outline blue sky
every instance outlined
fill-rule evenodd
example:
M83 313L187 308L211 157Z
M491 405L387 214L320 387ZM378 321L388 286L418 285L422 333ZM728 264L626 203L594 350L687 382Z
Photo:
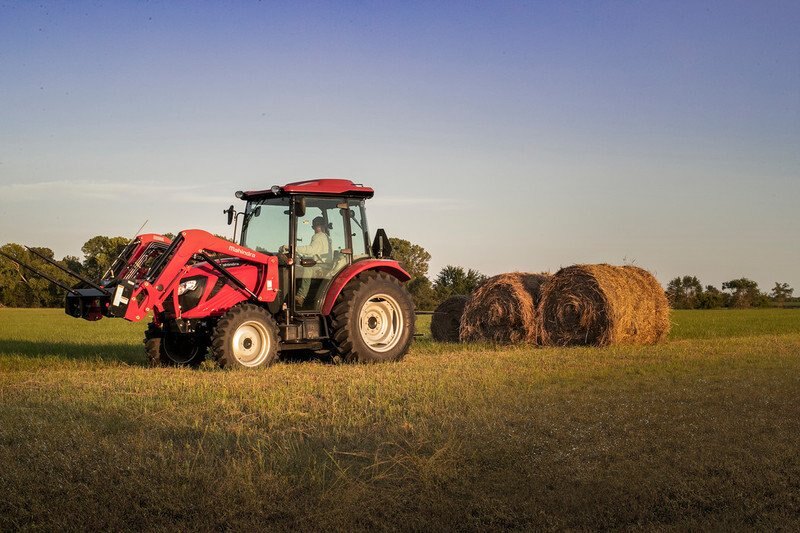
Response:
M372 185L377 193L370 205L370 226L424 245L432 254L431 275L447 263L476 268L488 274L514 270L552 270L577 262L634 262L653 271L664 284L675 275L694 274L712 285L744 275L768 289L778 280L800 287L800 283L800 75L800 2L719 2L0 2L0 241L49 246L59 255L80 253L82 242L95 234L130 235L148 218L147 230L165 232L194 227L227 233L221 210L234 201L233 191L333 175Z

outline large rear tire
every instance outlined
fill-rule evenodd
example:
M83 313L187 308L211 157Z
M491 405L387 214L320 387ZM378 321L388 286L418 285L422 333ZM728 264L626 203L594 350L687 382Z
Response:
M278 358L279 332L274 319L265 309L256 305L246 303L235 306L220 318L213 332L211 343L212 354L221 367L232 369L251 369L265 367L274 363Z
M368 271L358 275L346 285L336 302L331 313L334 344L340 355L348 362L372 363L398 361L404 357L414 337L415 324L414 305L409 293L397 278L386 273L375 271Z
M199 336L166 332L151 322L146 332L144 342L149 364L154 367L162 367L181 366L195 367L199 366L205 358L207 348L205 342Z

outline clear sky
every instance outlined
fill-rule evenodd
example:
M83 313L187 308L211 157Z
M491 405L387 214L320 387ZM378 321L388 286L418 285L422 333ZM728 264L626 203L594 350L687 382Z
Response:
M447 264L476 268L487 274L516 270L552 270L578 262L634 263L652 270L664 284L675 275L695 274L707 285L743 276L755 279L767 291L777 280L800 286L800 1L717 2L196 2L0 2L0 241L52 247L58 255L80 255L80 245L93 235L131 235L148 218L147 231L163 232L196 227L227 234L222 208L236 201L232 192L316 177L337 176L368 184L377 190L369 210L370 226L423 245L432 254L431 275Z

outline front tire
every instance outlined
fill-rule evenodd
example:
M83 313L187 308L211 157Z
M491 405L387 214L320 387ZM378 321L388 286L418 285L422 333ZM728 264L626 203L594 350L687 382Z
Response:
M278 328L273 318L265 309L253 304L241 304L232 308L220 318L213 332L211 344L213 355L222 368L241 369L251 369L269 366L277 360L279 339Z
M348 362L372 363L398 361L404 357L414 336L415 323L414 306L410 295L398 279L384 272L366 271L349 282L338 298L331 313L334 344L342 357Z
M195 335L165 332L155 324L150 323L146 332L144 342L149 364L153 367L180 367L184 366L193 367L199 366L205 358L206 350L206 344L201 338Z

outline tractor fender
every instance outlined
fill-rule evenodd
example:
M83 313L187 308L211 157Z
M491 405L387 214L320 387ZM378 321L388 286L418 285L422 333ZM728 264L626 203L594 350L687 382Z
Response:
M403 282L410 280L411 276L403 269L397 261L391 260L368 259L354 263L341 271L331 284L328 291L321 311L323 315L329 315L337 298L349 281L362 272L369 270L375 270L389 273Z

